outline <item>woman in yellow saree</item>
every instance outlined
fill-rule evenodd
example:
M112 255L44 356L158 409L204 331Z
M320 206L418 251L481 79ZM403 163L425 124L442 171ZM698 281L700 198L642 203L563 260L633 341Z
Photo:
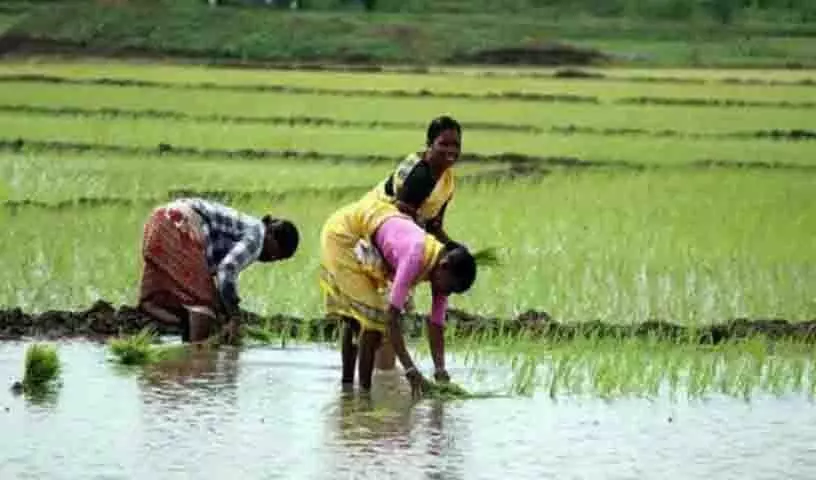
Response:
M397 166L395 171L368 193L365 198L370 202L383 202L393 204L402 212L412 217L418 225L446 245L454 245L443 226L445 212L452 199L455 189L455 180L453 166L460 156L462 132L461 125L450 116L440 116L431 120L426 132L426 145L424 151L411 153ZM376 364L380 370L392 370L395 365L395 354L386 342L378 352ZM439 373L442 378L447 375Z
M376 351L384 335L402 364L414 394L420 393L428 383L416 368L405 347L400 322L400 318L410 291L420 283L429 282L433 298L428 333L436 373L444 372L444 337L442 333L449 294L466 292L475 281L476 271L475 259L463 245L447 247L435 237L422 230L411 217L400 212L393 204L366 197L340 209L328 219L321 233L321 285L328 317L345 323L342 348L343 370L342 383L352 384L359 350L359 380L363 389L370 389Z
M451 240L446 233L443 225L445 212L452 199L455 189L453 166L460 156L462 131L459 122L448 116L441 116L431 120L426 133L426 147L424 151L411 153L398 165L395 171L366 195L370 202L376 199L396 205L399 210L413 217L418 225L436 237L444 244L450 244Z

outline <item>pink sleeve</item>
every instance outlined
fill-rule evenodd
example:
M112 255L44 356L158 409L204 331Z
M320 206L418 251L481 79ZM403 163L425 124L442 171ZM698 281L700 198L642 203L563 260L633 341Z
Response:
M399 260L397 265L390 297L390 304L398 309L402 310L416 278L420 274L423 262L424 252L424 244L420 243L416 243L409 249L400 253Z
M434 295L432 300L432 304L430 320L433 324L440 326L444 326L448 301L448 297L441 295Z

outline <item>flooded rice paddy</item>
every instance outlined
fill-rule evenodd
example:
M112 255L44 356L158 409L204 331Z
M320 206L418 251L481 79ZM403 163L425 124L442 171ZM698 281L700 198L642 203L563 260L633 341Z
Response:
M606 77L571 79L540 73L444 72L428 75L234 70L105 63L4 62L0 67L0 222L3 226L0 307L0 479L261 478L329 479L342 478L795 479L816 478L816 373L812 344L816 330L814 224L814 104L812 71L605 71ZM448 364L452 378L474 393L500 391L496 398L412 401L401 375L379 374L371 395L341 391L339 351L322 344L269 345L205 353L130 370L112 363L105 345L66 338L133 333L145 324L131 311L87 307L101 297L120 305L133 303L139 271L138 246L148 209L180 194L217 198L247 212L272 212L296 220L303 233L302 249L290 263L242 273L241 290L249 310L265 318L316 319L323 315L315 275L319 229L331 213L378 183L424 141L424 127L442 108L462 121L467 131L450 231L476 248L498 247L503 266L483 271L472 293L458 300L456 329L479 334L451 340ZM18 339L43 336L59 340L62 387L44 399L16 395L8 388L21 376L27 344ZM501 319L527 320L510 332ZM516 335L526 326L538 335Z
M190 358L133 371L112 364L103 345L77 341L58 344L63 363L62 386L53 396L38 401L3 390L0 394L0 424L7 433L0 438L0 478L226 478L404 478L644 478L812 478L816 473L816 410L806 395L755 396L749 400L713 395L703 400L661 397L650 399L622 398L605 401L593 396L551 398L543 391L530 396L450 401L426 399L413 403L404 382L395 375L379 372L370 396L342 391L339 382L339 353L327 346L266 347L198 354ZM9 385L19 375L26 346L23 342L0 343L0 377ZM453 358L450 369L454 379L477 389L507 376L499 363L478 381L468 374L470 368Z

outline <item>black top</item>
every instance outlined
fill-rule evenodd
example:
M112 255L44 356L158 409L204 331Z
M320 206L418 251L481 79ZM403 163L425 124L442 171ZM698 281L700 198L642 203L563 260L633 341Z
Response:
M418 161L412 168L406 177L398 194L395 198L415 208L420 208L423 202L429 197L436 185L437 180L434 177L430 165L424 161ZM385 186L385 193L390 197L395 197L394 188L394 173L388 177Z

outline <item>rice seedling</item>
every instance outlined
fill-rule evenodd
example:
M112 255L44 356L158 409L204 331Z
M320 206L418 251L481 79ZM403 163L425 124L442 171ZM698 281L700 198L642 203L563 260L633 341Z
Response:
M554 400L589 395L609 400L628 397L641 398L665 398L675 401L679 398L704 399L719 395L750 400L757 394L813 396L811 379L813 363L808 350L787 342L776 342L774 356L762 355L759 347L771 345L768 341L760 337L732 341L714 346L708 346L654 339L592 339L582 337L569 342L522 342L501 346L495 342L483 344L463 341L450 345L448 350L454 355L463 355L465 365L474 370L485 370L488 377L494 375L505 384L501 391L514 396L531 396L542 393Z
M101 156L92 152L77 154L66 153L54 154L33 151L18 153L0 153L0 173L4 181L0 188L0 201L32 200L39 203L76 202L80 200L98 199L112 203L131 203L137 208L147 207L183 195L213 196L231 201L233 197L255 196L261 198L293 196L307 199L316 192L334 190L356 192L361 195L383 180L393 169L396 161L347 162L311 161L301 159L267 158L262 161L249 159L162 154L127 155L123 154ZM503 167L499 165L464 164L457 172L462 175L500 171ZM162 175L155 175L156 168L161 168ZM225 160L230 167L224 169Z
M281 341L281 336L270 329L257 327L250 325L244 325L242 328L242 334L248 339L261 344L270 344Z
M22 380L15 381L11 387L11 392L15 395L24 395L27 401L35 405L41 405L52 404L56 402L59 389L62 385L60 378L62 370L62 364L55 346L41 343L33 343L27 348L25 355Z
M477 266L492 267L500 265L501 263L495 247L490 247L482 249L473 252L473 256L476 262Z
M216 346L218 342L217 336L211 337L208 341L192 346L188 344L172 344L168 345L158 343L158 337L154 329L150 327L146 327L134 335L113 338L108 341L108 347L115 360L119 364L127 366L143 366L163 361L177 359L185 356L193 348L210 348Z
M41 389L58 380L62 368L56 347L52 345L37 343L31 345L27 348L25 358L24 373L22 384L24 391L31 390Z
M108 343L111 352L116 358L118 362L124 365L143 365L157 361L158 356L155 345L157 338L155 331L150 328L145 328L135 335L110 339Z

